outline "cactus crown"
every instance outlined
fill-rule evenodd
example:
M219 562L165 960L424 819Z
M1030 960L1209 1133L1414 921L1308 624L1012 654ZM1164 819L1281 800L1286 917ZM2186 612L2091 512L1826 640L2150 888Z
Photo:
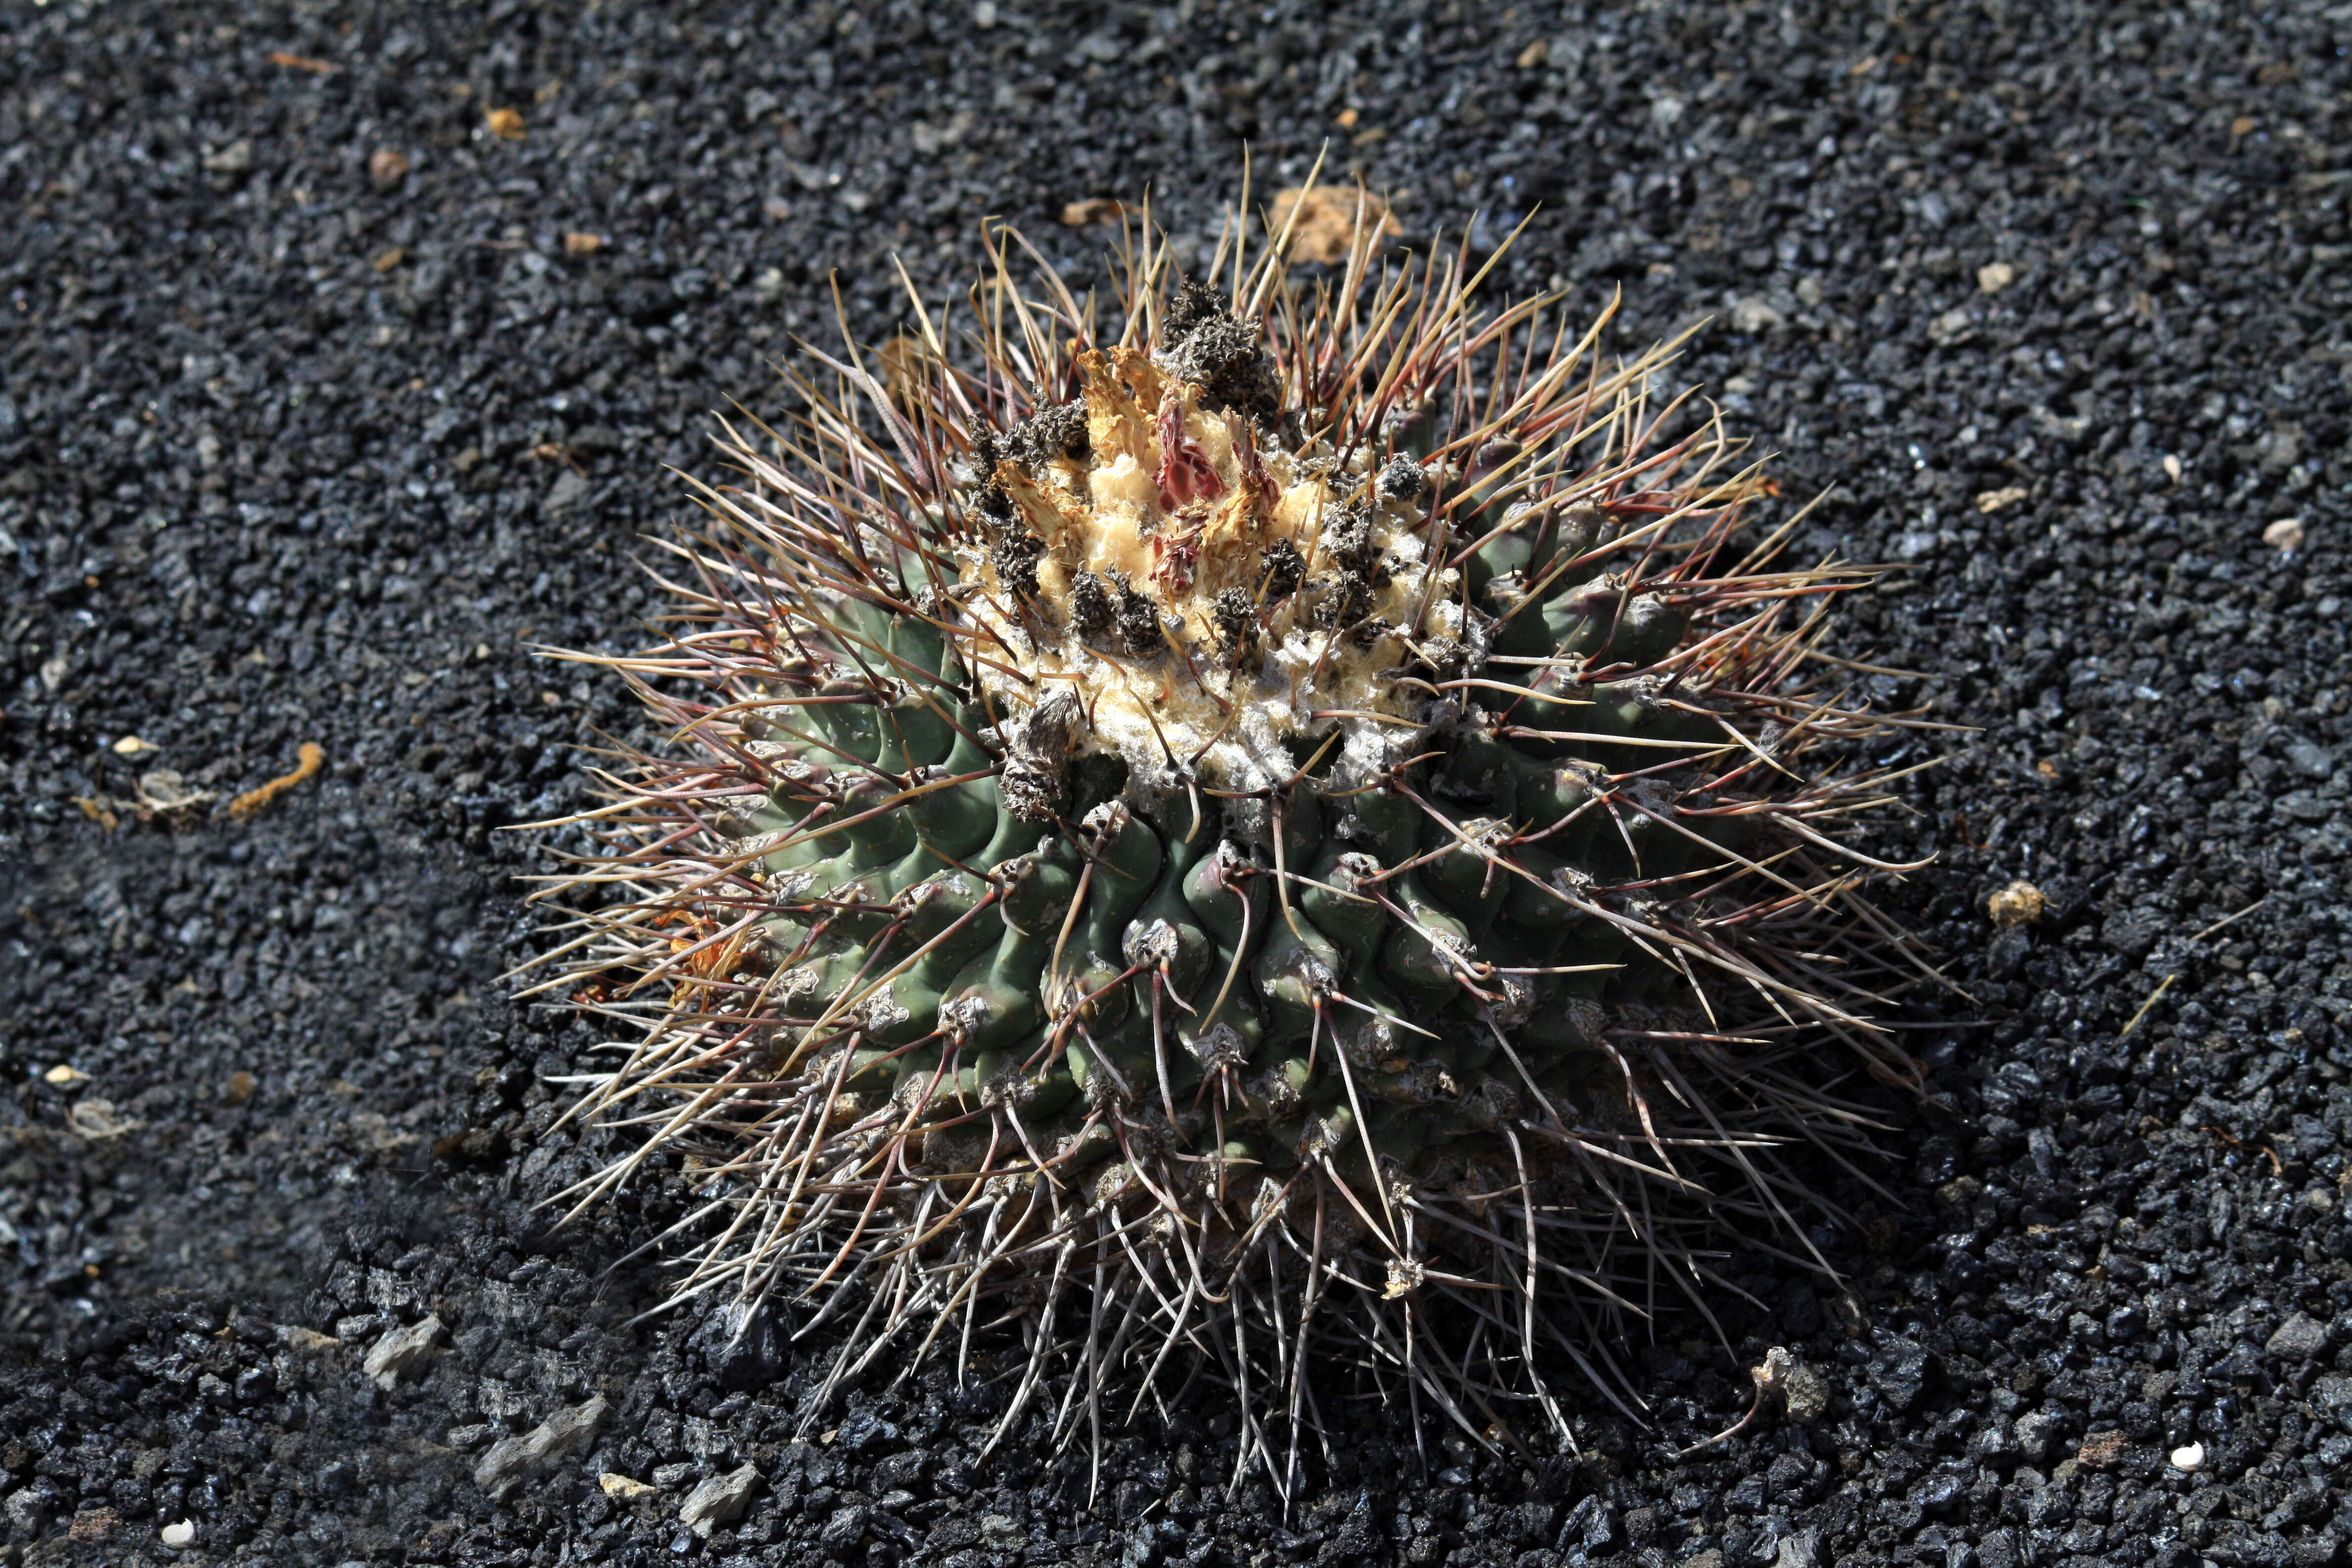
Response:
M1280 420L1272 365L1251 331L1196 282L1171 300L1156 352L1114 344L1072 357L1081 396L976 439L964 501L988 542L962 551L955 597L965 621L1005 656L977 669L980 687L999 708L1029 709L1041 680L1077 701L1085 720L1070 739L1074 755L1117 757L1139 788L1160 793L1192 777L1229 789L1258 789L1298 771L1288 747L1339 728L1412 721L1423 698L1397 681L1422 641L1458 639L1465 618L1418 501L1427 481L1409 458L1382 481L1369 444ZM1207 365L1196 350L1210 338L1220 345Z
M643 1032L576 1110L693 1152L728 1224L693 1247L683 1292L859 1300L837 1374L901 1343L909 1366L982 1317L1017 1324L1018 1390L1000 1431L1058 1377L1063 1434L1115 1384L1143 1396L1181 1363L1234 1390L1256 1458L1312 1408L1304 1377L1318 1344L1370 1394L1417 1389L1483 1442L1506 1397L1567 1430L1535 1345L1556 1331L1592 1378L1615 1375L1581 1352L1643 1307L1654 1254L1682 1258L1722 1224L1801 1235L1775 1147L1852 1137L1855 1116L1815 1089L1838 1056L1896 1082L1916 1071L1870 1017L1906 972L1838 826L1878 784L1834 759L1878 722L1811 685L1820 601L1866 574L1773 567L1778 543L1742 526L1767 486L1717 426L1654 392L1668 349L1611 363L1537 301L1481 311L1463 257L1382 264L1368 232L1336 277L1294 283L1274 242L1248 264L1238 215L1206 276L1180 283L1147 229L1127 246L1113 325L1044 268L1024 290L1003 229L962 334L944 311L880 356L817 357L789 428L724 438L734 481L699 488L711 529L675 547L686 628L650 652L614 658L670 733L592 820L604 843L577 881L606 890L566 969L627 975L631 1000L596 1004ZM572 1194L589 1203L643 1160L637 1149Z

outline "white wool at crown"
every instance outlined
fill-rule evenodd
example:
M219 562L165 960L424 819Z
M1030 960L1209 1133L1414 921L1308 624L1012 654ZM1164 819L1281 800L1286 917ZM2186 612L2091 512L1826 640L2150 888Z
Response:
M1427 698L1388 679L1412 656L1404 637L1389 633L1362 647L1333 629L1301 624L1298 600L1275 607L1257 647L1233 662L1214 632L1211 607L1217 587L1247 584L1217 573L1204 552L1201 577L1180 587L1160 573L1155 541L1177 521L1160 507L1160 441L1148 435L1140 451L1121 447L1107 461L1041 463L1035 481L1063 521L1039 566L1038 603L1066 624L1074 571L1119 576L1150 600L1176 647L1192 654L1192 680L1129 663L1019 615L980 551L963 552L966 618L1019 652L1020 677L982 662L979 679L999 711L1012 717L1059 687L1076 690L1087 712L1074 752L1119 756L1144 788L1167 789L1179 782L1168 761L1198 758L1201 776L1221 788L1249 791L1289 776L1298 761L1284 742L1342 731L1341 763L1359 773L1388 766L1417 730ZM1423 510L1410 502L1380 498L1370 504L1370 548L1389 575L1371 595L1368 614L1425 637L1460 636L1457 573L1428 559ZM1366 447L1339 461L1315 447L1294 453L1261 433L1257 457L1275 490L1266 516L1244 559L1254 563L1266 544L1290 542L1312 565L1326 517L1367 479ZM1202 407L1199 387L1181 387L1182 427L1231 496L1244 483L1234 416Z

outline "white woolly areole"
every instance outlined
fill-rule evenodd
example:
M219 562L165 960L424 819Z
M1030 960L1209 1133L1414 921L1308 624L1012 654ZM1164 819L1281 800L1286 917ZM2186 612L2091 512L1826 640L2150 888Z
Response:
M1165 790L1180 783L1170 757L1217 788L1252 790L1292 775L1300 762L1285 742L1318 742L1338 729L1349 770L1384 768L1422 727L1429 692L1393 678L1422 644L1463 634L1458 575L1429 544L1430 521L1413 500L1380 496L1363 447L1340 458L1321 440L1296 452L1239 413L1203 406L1202 388L1178 380L1162 359L1116 348L1081 356L1091 454L1086 462L999 463L994 477L1045 551L1034 561L1034 592L1018 593L991 551L965 550L959 595L964 621L984 637L967 646L987 700L1006 721L1061 691L1075 691L1083 709L1071 755L1117 754L1144 789ZM1108 589L1134 616L1139 596L1158 626L1159 647L1139 651L1118 622L1091 622L1080 597ZM1294 592L1268 592L1268 550L1295 550L1302 581ZM1234 634L1234 593L1249 608L1247 634Z

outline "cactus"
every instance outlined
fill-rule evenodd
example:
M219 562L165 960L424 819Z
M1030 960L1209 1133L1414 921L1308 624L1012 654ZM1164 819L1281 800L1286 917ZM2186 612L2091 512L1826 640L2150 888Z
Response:
M613 658L669 734L587 821L604 844L575 884L600 896L553 984L621 976L633 1001L599 1005L642 1032L575 1110L688 1152L719 1223L688 1248L686 1295L849 1300L838 1377L897 1344L908 1367L992 1321L1024 1346L1002 1431L1046 1387L1062 1432L1195 1373L1233 1391L1251 1452L1267 1463L1311 1410L1310 1365L1382 1395L1408 1390L1484 1441L1511 1398L1565 1431L1545 1343L1606 1384L1605 1344L1666 1278L1687 1291L1711 1226L1804 1237L1778 1146L1852 1140L1859 1118L1817 1087L1849 1066L1906 1083L1916 1070L1873 1018L1906 973L1899 939L1863 899L1876 863L1840 844L1879 781L1837 760L1880 722L1812 683L1821 605L1866 572L1784 568L1744 521L1769 488L1717 428L1656 397L1668 348L1611 363L1538 300L1483 312L1459 259L1380 264L1366 235L1341 273L1312 287L1289 280L1275 244L1247 265L1238 220L1203 277L1179 281L1163 246L1130 245L1111 329L1046 272L1024 293L1002 230L964 337L944 313L898 342L889 380L856 347L798 375L792 427L724 438L733 479L698 489L712 527L674 548L682 629L652 651ZM591 1203L646 1159L639 1146L569 1195Z

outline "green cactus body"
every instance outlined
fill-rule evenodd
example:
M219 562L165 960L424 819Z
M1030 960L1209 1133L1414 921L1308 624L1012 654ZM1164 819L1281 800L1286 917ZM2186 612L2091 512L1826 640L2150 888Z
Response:
M884 459L842 422L811 424L803 446L913 487L853 526L807 511L782 458L740 453L767 510L717 499L739 591L668 658L708 689L655 707L702 748L691 765L652 759L634 866L646 899L613 926L621 967L646 965L648 929L670 940L672 1009L607 1095L698 1063L663 1092L721 1083L708 1123L798 1129L763 1157L824 1171L825 1202L755 1224L822 1258L865 1209L856 1239L908 1303L950 1301L958 1270L1031 1279L1061 1246L1090 1248L1088 1268L1211 1318L1248 1310L1236 1277L1342 1258L1373 1318L1448 1294L1423 1281L1485 1270L1517 1301L1542 1226L1588 1279L1624 1279L1604 1237L1631 1211L1654 1216L1640 1245L1670 1249L1704 1232L1675 1218L1703 1167L1749 1182L1770 1138L1830 1133L1746 1063L1788 1063L1801 1025L1828 1024L1883 1077L1908 1070L1849 994L1818 994L1820 954L1880 977L1879 938L1837 913L1856 885L1805 816L1834 817L1852 790L1784 760L1867 722L1806 704L1789 605L1861 580L1823 571L1713 576L1757 491L1712 478L1700 436L1653 462L1637 420L1592 439L1656 364L1508 372L1521 397L1454 395L1468 369L1448 338L1343 354L1334 341L1264 341L1274 313L1237 318L1230 297L1192 286L1141 301L1127 338L1099 342L1073 320L1055 365L981 379L938 363L914 391L852 382L918 449ZM1327 385L1308 366L1394 364L1403 381ZM740 933L697 950L646 910L699 931ZM1727 1097L1711 1121L1689 1102L1698 1084ZM1493 1385L1541 1386L1524 1356ZM1458 304L1460 279L1438 273L1432 300Z

